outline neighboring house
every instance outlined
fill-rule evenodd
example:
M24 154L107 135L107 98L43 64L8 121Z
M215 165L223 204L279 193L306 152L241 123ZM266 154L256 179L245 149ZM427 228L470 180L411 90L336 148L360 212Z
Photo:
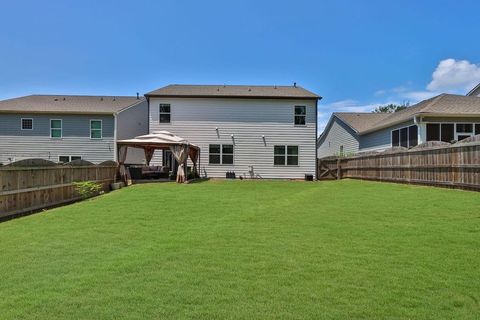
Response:
M41 158L57 162L67 162L77 159L81 159L97 163L109 160L116 160L116 140L129 138L142 134L148 133L148 108L146 100L142 97L83 96L63 95L32 95L0 101L0 163L4 164L28 158ZM127 162L141 163L144 158L142 153L138 151L131 151Z
M240 86L208 85L170 85L146 94L149 105L150 132L166 130L186 139L200 147L200 175L208 177L225 177L227 172L235 172L236 176L264 178L284 178L303 179L305 174L312 174L315 178L316 170L317 102L321 97L298 86ZM154 154L153 163L174 167L171 152L165 151Z
M472 90L467 93L467 96L478 96L476 97L480 96L480 84L477 85L477 86L472 89Z
M318 157L321 158L334 155L343 155L360 152L371 151L378 151L397 146L401 146L409 148L428 141L441 141L450 142L454 140L461 140L480 133L480 97L442 94L398 112L392 113L333 113L324 131L318 140Z

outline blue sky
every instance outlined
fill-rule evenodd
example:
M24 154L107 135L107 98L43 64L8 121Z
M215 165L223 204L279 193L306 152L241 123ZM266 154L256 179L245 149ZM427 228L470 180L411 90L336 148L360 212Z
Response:
M478 26L480 7L479 1L301 1L100 1L19 1L2 1L0 8L0 99L35 93L133 95L137 92L143 93L170 83L209 84L267 84L288 85L294 82L323 96L320 106L320 126L324 125L332 111L368 111L380 104L408 101L413 103L441 92L463 93L480 80L480 46Z

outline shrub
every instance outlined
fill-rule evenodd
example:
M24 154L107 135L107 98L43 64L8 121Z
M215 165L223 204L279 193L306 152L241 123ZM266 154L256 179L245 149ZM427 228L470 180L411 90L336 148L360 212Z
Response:
M85 181L83 182L75 182L73 183L76 190L79 195L83 198L88 198L99 194L102 189L102 188L101 184L95 182L89 181Z

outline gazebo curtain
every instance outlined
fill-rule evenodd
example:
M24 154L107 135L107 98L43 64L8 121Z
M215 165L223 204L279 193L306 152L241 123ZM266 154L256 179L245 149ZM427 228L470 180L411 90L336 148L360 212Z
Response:
M186 161L189 153L188 150L189 149L187 145L173 145L175 146L170 146L170 149L172 153L176 159L179 164L177 172L177 177L176 179L177 183L181 183L185 182L185 172L184 164Z
M125 165L124 166L126 159L127 155L127 151L128 149L126 145L119 146L118 153L119 169L120 175L125 183L127 182L127 177Z
M154 154L155 150L155 148L148 147L144 148L144 152L146 161L146 164L149 165Z
M193 171L195 175L196 177L197 175L197 163L199 155L199 150L195 148L189 148L189 154L190 158L193 163Z

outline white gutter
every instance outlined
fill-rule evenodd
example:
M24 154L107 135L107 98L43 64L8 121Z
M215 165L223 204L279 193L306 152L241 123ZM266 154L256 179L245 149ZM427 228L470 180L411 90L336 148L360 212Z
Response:
M117 162L118 162L117 142L117 129L118 131L117 122L117 117L118 113L115 113L113 114L114 118L114 153L114 161Z

